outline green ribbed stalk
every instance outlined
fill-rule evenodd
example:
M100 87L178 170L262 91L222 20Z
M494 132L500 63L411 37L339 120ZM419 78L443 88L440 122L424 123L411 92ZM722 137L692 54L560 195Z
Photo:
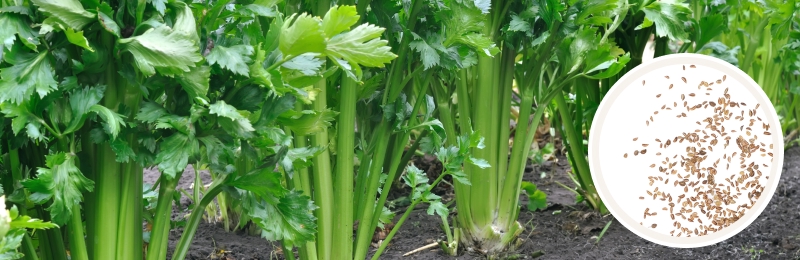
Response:
M357 102L357 82L349 78L344 78L341 85L340 94L339 117L337 123L337 154L336 171L334 183L335 191L334 203L336 206L336 213L333 220L333 235L331 259L348 259L352 257L353 253L353 203L354 157L356 104Z
M517 53L512 48L506 48L502 53L502 57L499 61L500 73L500 98L498 115L499 121L496 126L498 129L498 139L497 162L498 182L497 180L498 189L501 193L505 182L505 177L509 175L507 172L509 161L509 149L510 129L509 125L511 113L511 99L514 76L514 61ZM502 197L497 196L498 200Z
M156 207L156 212L154 216L154 221L151 236L150 243L148 247L147 260L156 260L165 259L167 254L168 236L170 227L172 204L172 199L176 191L176 187L179 180L181 178L182 172L178 172L175 177L170 179L166 175L162 175L161 178L159 190L159 195Z
M120 165L122 178L121 191L119 206L120 212L118 225L117 248L117 260L138 260L143 259L143 233L142 226L143 222L142 211L143 207L142 203L143 191L143 168L135 162L131 161ZM134 87L127 87L119 93L125 105L129 107L131 112L127 117L132 118L139 109L139 105L142 98L140 90ZM138 136L135 132L124 136L118 138L125 138L128 144L130 144L134 154L138 154L140 146L132 144L138 144Z
M184 231L178 244L175 248L172 259L175 260L184 260L200 221L205 211L203 209L222 191L224 178L219 178L212 183L202 200L195 204L191 212L192 212L189 219L186 224ZM287 254L292 254L289 250ZM161 259L165 259L165 257L161 257Z
M582 188L585 192L584 198L591 204L594 209L599 210L601 214L607 214L607 209L597 195L596 189L592 181L587 160L582 148L582 136L578 133L575 132L575 128L571 117L564 97L563 94L560 93L555 96L555 100L562 119L564 130L574 162L573 166L577 168L578 174L578 178L581 183Z
M478 131L481 136L486 137L484 141L486 148L482 149L475 148L472 152L474 157L487 160L491 167L484 169L471 164L465 165L465 168L470 168L472 173L471 183L480 183L481 185L472 186L471 193L472 197L470 201L472 212L473 224L480 229L491 224L493 217L493 212L496 207L497 199L497 153L492 153L496 150L498 139L491 134L496 132L497 126L491 124L492 118L497 117L496 109L487 109L482 106L472 107L472 122L475 131ZM499 89L495 80L494 69L495 62L492 57L481 56L478 60L476 82L474 99L479 97L483 100L490 100L493 104ZM480 100L473 100L476 105Z
M122 181L120 164L116 162L115 154L108 143L98 144L96 161L95 192L95 211L90 213L94 215L95 225L93 229L94 235L92 239L93 247L93 259L115 259L117 255L117 243L120 208L121 189L120 185ZM124 91L126 85L125 81L117 81L119 76L114 56L109 52L109 62L106 66L105 79L106 89L102 103L106 107L113 110L117 109L120 102L118 96L120 91ZM114 46L114 36L109 33L102 33L103 46Z
M83 223L81 217L81 208L79 203L74 205L70 205L72 213L67 226L67 233L69 238L70 252L70 258L73 260L88 260L89 258L86 246ZM62 137L57 140L58 146L58 150L65 153L71 153L68 137Z
M313 158L313 174L312 183L314 191L314 200L320 208L315 211L317 219L318 232L317 235L317 251L319 259L323 260L332 259L330 256L332 243L333 219L333 214L335 210L334 203L333 183L330 152L327 148L329 143L327 130L311 135L311 142L312 146L318 146L326 148L321 154ZM323 111L327 109L327 86L324 80L314 85L320 91L313 105L315 111Z
M292 185L295 190L301 190L305 196L312 197L310 181L310 171L306 168L296 170L292 178ZM298 248L299 253L301 259L306 260L306 259L313 260L318 258L316 250L316 242L310 241L306 242L304 246ZM307 147L307 142L304 136L295 136L294 142L295 148ZM299 103L298 106L302 106Z
M375 212L375 194L377 191L379 183L379 178L381 174L389 139L391 134L391 130L387 121L383 120L375 130L373 142L375 147L368 177L364 179L367 183L366 193L362 197L362 201L356 202L361 204L362 212L356 212L360 223L358 227L356 239L356 248L354 254L354 259L365 259L372 236L371 233L374 232L374 228L370 230L369 223Z

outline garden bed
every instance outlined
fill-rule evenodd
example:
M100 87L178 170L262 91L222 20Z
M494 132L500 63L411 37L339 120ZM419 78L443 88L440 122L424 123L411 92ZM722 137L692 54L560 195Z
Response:
M555 182L573 186L567 175L568 165L566 159L559 156L557 162L549 162L542 166L528 166L524 179L534 183L548 194L548 207L545 211L532 212L522 209L519 221L527 228L522 235L525 240L517 252L521 258L529 258L534 255L544 253L539 259L751 259L759 256L766 259L798 259L800 255L800 203L800 147L794 147L786 151L781 181L769 205L756 221L736 236L715 245L694 249L678 249L657 245L641 238L630 232L615 220L597 244L596 238L607 223L612 220L611 216L600 216L583 205L574 203L575 195ZM257 236L225 232L221 224L201 223L193 242L188 259L224 259L228 260L265 259L283 259L278 244L269 242ZM406 257L402 255L442 238L444 234L440 226L441 220L438 216L428 216L423 208L413 212L394 238L381 259L447 259L440 249L435 247ZM183 231L179 227L170 233L169 255ZM185 174L178 188L188 189L192 183L193 174ZM145 171L145 182L152 183L159 174L155 171ZM455 259L484 259L480 255L465 252ZM419 164L434 163L419 157L415 162ZM183 197L181 209L185 209L190 200ZM178 218L187 212L174 212L172 216ZM418 165L421 169L436 168L429 165ZM541 172L548 172L542 179Z

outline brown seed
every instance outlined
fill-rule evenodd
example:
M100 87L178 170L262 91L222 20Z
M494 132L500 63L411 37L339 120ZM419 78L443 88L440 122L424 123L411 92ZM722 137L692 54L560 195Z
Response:
M685 77L681 77L682 81L685 83L687 83L687 81Z
M624 158L627 158L628 154L626 152L624 155Z
M659 98L660 98L661 94L657 94L656 97Z
M696 66L694 65L690 65L690 68L696 68Z
M651 225L652 228L656 228L657 227L657 223L656 225L655 223Z

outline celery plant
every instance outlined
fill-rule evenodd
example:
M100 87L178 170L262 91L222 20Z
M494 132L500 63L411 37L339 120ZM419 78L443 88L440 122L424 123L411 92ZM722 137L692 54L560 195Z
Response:
M426 4L422 1L410 1L403 11L398 3L390 1L360 1L354 6L331 7L329 0L307 4L298 1L291 6L297 6L299 11L306 10L323 17L321 34L328 38L325 54L332 58L326 65L344 69L312 85L318 91L316 100L307 108L328 113L330 119L336 118L335 122L315 133L291 131L298 143L306 143L322 148L319 155L313 158L311 167L297 172L290 178L291 185L303 187L305 193L312 194L319 208L316 212L319 232L314 243L299 248L302 259L362 259L366 257L375 228L390 220L384 205L390 189L410 158L403 154L414 129L441 129L440 124L430 116L433 109L425 94L432 74L421 74L422 69L415 69L415 60L409 54L412 35L407 33L416 27ZM347 57L336 57L351 37L368 41L356 44L365 52ZM343 32L341 36L328 36L332 33ZM369 6L375 15L366 13ZM361 66L377 68L362 70ZM370 24L385 26L386 30ZM376 39L383 34L385 40ZM426 116L416 116L424 111ZM382 68L391 61L387 69ZM356 155L359 163L356 169ZM395 232L401 225L395 225Z
M152 219L152 227L146 259L165 259L175 187L187 164L206 165L218 177L195 206L173 259L183 259L206 206L222 189L238 195L248 207L247 213L261 225L265 237L290 243L302 243L313 238L315 229L310 198L296 191L282 188L280 170L314 155L303 150L288 150L292 140L276 125L281 124L295 131L311 132L322 125L317 119L321 113L290 110L296 100L310 103L314 96L305 85L324 77L316 69L327 40L308 28L320 20L304 14L284 18L275 2L265 1L186 3L179 1L99 2L71 0L45 1L2 2L5 9L15 11L0 13L0 18L16 25L3 30L3 62L0 66L0 109L9 120L3 121L3 146L12 170L11 184L19 182L22 198L14 201L22 208L29 202L37 203L35 215L66 228L66 242L60 232L38 232L40 257L47 259L66 259L66 247L70 248L71 259L142 259L142 219ZM142 168L156 166L161 172L156 203L151 216L142 215ZM343 44L328 56L352 62L350 55L362 46ZM235 165L238 158L261 162L255 166ZM21 174L23 169L36 169L28 176ZM329 34L335 36L344 30Z
M444 26L431 26L424 40L420 40L418 50L423 60L434 65L456 58L456 64L439 85L433 85L440 116L448 137L475 131L486 138L484 149L472 148L475 157L485 161L463 166L468 183L482 183L478 186L456 184L457 227L464 245L490 256L496 256L515 247L523 228L516 221L520 209L519 202L520 186L531 143L546 106L577 78L587 77L601 79L614 75L631 59L608 40L609 34L618 27L627 11L628 5L621 1L574 1L567 3L556 1L497 1L487 2L453 1L438 10L436 16ZM509 147L509 128L512 80L518 82L521 100L514 145ZM599 203L599 197L594 196L586 198L594 204ZM450 97L454 95L457 102L451 105ZM582 176L588 179L588 171L582 171ZM535 114L532 121L527 120L531 114ZM586 190L594 190L594 186L587 186Z

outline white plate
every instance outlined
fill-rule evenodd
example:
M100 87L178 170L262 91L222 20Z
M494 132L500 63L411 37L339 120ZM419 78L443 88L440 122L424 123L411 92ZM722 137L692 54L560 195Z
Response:
M671 247L686 248L701 247L718 243L735 235L752 223L766 207L777 187L783 162L783 138L777 114L762 89L748 75L725 61L705 55L691 54L674 54L657 58L628 72L610 89L598 108L590 133L588 154L593 180L601 199L618 221L635 234L652 242ZM746 169L741 168L741 150L736 141L740 135L748 144L751 138L757 147L745 161ZM690 146L695 148L695 157L706 157L695 165L701 171L690 175L681 164L692 161L686 149ZM730 97L727 108L731 115L729 119L713 119L721 117L719 98L724 97L725 89ZM704 142L675 142L675 138L696 133ZM691 214L677 215L683 206L697 213L697 217L689 221ZM748 193L760 189L760 196L751 203ZM703 120L711 117L717 131L712 131ZM713 186L709 184L709 167L715 170ZM699 198L690 206L681 204L689 197ZM689 111L684 105L685 100L689 107L706 102L702 107ZM746 177L740 185L738 180L743 169ZM711 147L712 133L716 135L717 143ZM769 125L770 136L765 134L764 123ZM738 152L727 167L727 158ZM648 192L665 194L653 198ZM685 180L687 193L685 187L674 182ZM675 207L670 207L668 198L670 194ZM645 217L644 211L649 208L649 213L657 213ZM751 128L749 137L746 129L740 130L742 126ZM729 224L719 225L725 217ZM649 176L656 178L651 187ZM753 169L754 176L750 177L748 168ZM675 221L679 221L682 229L677 229ZM728 135L731 143L724 148ZM738 208L744 204L749 205L749 209ZM736 102L738 106L730 107L730 102ZM751 117L749 112L754 109L756 114ZM678 203L680 194L686 196ZM704 81L712 84L699 86ZM744 119L735 119L744 113ZM756 121L749 127L751 118ZM663 173L659 167L668 168ZM688 228L690 234L681 231ZM751 162L759 168L750 167ZM668 138L671 144L665 147Z

